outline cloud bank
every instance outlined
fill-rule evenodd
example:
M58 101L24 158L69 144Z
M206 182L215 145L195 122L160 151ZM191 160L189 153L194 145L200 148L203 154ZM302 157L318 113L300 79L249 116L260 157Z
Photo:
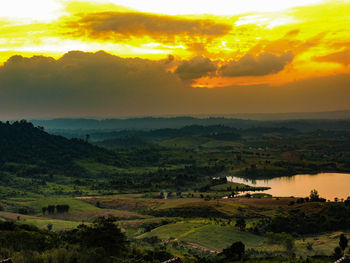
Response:
M215 64L209 59L201 56L197 56L189 60L185 60L181 62L181 63L177 68L175 72L175 73L179 75L181 79L187 80L200 78L206 76L211 73L215 72L217 68Z
M137 37L149 37L159 42L163 43L174 42L174 38L190 39L201 38L209 40L226 34L233 28L229 25L220 23L207 19L190 19L181 17L143 13L139 12L101 12L99 13L92 13L80 16L78 20L69 22L65 25L72 30L72 35L78 37L82 37L86 36L93 39L109 40L118 42L124 40Z
M246 76L261 76L276 73L284 69L285 66L292 61L293 57L292 52L287 52L280 55L275 55L271 53L264 53L255 58L252 54L248 54L237 60L230 61L228 64L221 67L220 72L223 76L229 77Z
M75 51L67 53L59 59L54 59L50 57L38 56L27 58L20 56L13 56L0 67L0 118L47 117L105 116L103 117L146 115L179 114L224 114L242 112L284 112L307 111L322 111L338 109L348 109L348 102L350 98L350 74L342 74L294 82L281 86L270 86L266 85L252 86L230 86L210 89L204 88L192 88L187 80L208 74L215 69L214 63L207 59L199 57L184 61L175 61L171 56L167 59L155 61L137 58L123 58L103 52L89 53ZM178 69L173 72L168 67L174 67L174 63L178 63Z
M349 65L350 63L350 49L345 49L345 50L333 53L323 56L315 57L314 59L315 61L324 62L329 62L341 64L345 66Z

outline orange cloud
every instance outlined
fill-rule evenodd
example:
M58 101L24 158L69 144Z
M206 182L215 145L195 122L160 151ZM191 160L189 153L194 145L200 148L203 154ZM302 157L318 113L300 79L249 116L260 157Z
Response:
M79 15L79 20L67 22L66 25L71 30L71 34L75 37L88 37L94 39L106 40L119 42L123 40L127 40L133 38L137 38L148 37L159 42L164 43L175 42L175 39L179 38L184 41L188 40L201 39L208 41L219 36L227 34L231 29L231 25L216 22L208 19L191 19L182 17L161 15L152 14L137 12L102 12L98 13L94 13Z
M328 76L347 72L350 63L349 34L350 21L348 17L350 4L343 1L326 1L321 4L299 7L273 12L254 12L229 16L211 15L166 15L146 13L112 4L103 4L99 1L85 2L64 1L65 15L49 22L28 22L0 19L1 30L0 35L0 64L15 54L29 56L41 54L58 58L70 50L80 50L88 52L103 50L121 57L145 58L154 60L165 59L170 54L176 58L173 62L169 62L167 70L178 80L197 87L221 87L231 85L255 85L260 84L277 85L322 76Z
M350 64L350 49L345 49L345 50L333 53L323 56L319 56L314 58L315 61L324 62L332 62L344 65L345 66L346 66Z

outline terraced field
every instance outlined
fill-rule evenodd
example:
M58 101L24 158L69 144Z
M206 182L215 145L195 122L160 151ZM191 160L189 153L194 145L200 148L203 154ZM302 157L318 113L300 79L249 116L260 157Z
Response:
M177 222L179 223L170 224L159 227L143 235L139 236L139 238L156 236L159 238L168 240L171 239L177 239L189 243L197 244L215 251L220 251L237 241L242 241L248 248L257 247L262 243L263 239L262 237L246 232L242 232L233 226L223 226L215 224L211 224L187 222Z
M207 200L203 198L176 198L164 199L156 198L160 193L150 193L148 194L128 194L109 196L71 198L65 197L54 197L43 199L17 199L12 201L24 207L30 207L34 213L28 215L6 212L0 212L0 220L12 220L21 223L31 224L45 229L52 224L52 230L56 231L75 228L82 223L88 224L98 217L112 215L118 219L118 223L129 237L141 240L156 236L164 242L170 242L180 241L187 246L207 252L219 252L237 241L241 241L245 244L247 249L253 249L259 251L266 251L281 254L285 253L285 248L281 245L269 244L264 237L247 231L240 231L235 225L237 218L243 217L246 221L246 228L254 227L260 217L283 215L294 209L302 210L306 214L319 212L325 206L319 202L289 205L290 201L296 201L296 198L274 198L270 197L254 198L242 198ZM294 251L298 256L328 255L332 253L334 248L338 245L340 232L334 232L296 238ZM67 213L49 215L41 213L41 208L50 205L57 205L60 204L68 204L71 210ZM221 216L210 216L210 213ZM206 216L200 216L203 212Z

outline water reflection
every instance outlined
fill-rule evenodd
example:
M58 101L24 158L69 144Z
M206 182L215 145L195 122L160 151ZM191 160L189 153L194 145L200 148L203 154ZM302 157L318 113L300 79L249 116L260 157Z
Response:
M289 196L304 197L309 196L311 189L317 189L321 197L332 200L336 197L346 199L350 194L350 174L338 173L320 173L315 175L306 174L302 174L289 177L282 177L266 180L253 180L231 176L227 177L228 181L246 184L259 187L271 187L271 189L262 192L276 196Z

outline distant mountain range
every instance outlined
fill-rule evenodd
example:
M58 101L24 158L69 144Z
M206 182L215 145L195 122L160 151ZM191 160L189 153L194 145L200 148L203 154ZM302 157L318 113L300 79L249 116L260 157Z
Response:
M129 129L150 129L173 128L178 128L190 125L209 125L232 124L241 126L248 125L255 123L251 121L269 121L304 120L339 120L350 119L350 110L345 110L343 111L311 112L277 113L240 113L223 115L221 114L202 115L174 116L158 116L119 118L63 118L41 119L31 119L30 121L35 125L41 125L49 129Z
M49 131L66 130L80 130L84 132L88 130L147 130L173 128L174 129L192 125L201 125L205 126L216 125L224 125L236 128L269 127L284 127L302 130L329 129L344 130L350 129L350 111L335 111L333 112L303 113L259 114L238 114L221 117L210 116L194 117L187 116L171 117L146 117L122 119L113 119L65 118L42 120L35 119L30 121L36 126L42 126Z
M261 120L267 121L270 120L296 120L319 119L350 119L350 110L344 110L343 111L339 111L317 112L310 112L302 113L304 112L286 113L244 113L225 115L225 117L236 118L240 119Z

